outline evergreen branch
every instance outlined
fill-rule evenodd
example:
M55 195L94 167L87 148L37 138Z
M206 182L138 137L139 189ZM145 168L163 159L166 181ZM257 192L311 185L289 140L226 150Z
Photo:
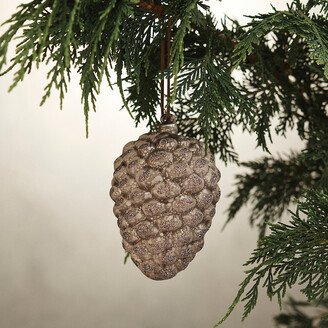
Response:
M150 11L156 15L158 16L162 16L164 12L164 8L162 5L151 2L150 3L146 1L141 0L139 3L140 8L141 8L145 10Z
M256 133L259 146L268 151L267 146L267 136L272 142L270 128L272 123L276 124L275 118L279 117L280 122L275 132L284 136L286 130L290 128L297 128L300 138L307 139L312 130L318 130L318 122L323 121L327 122L327 117L325 109L328 103L327 84L323 72L315 62L310 58L309 49L301 39L285 31L276 31L271 34L273 43L269 44L264 38L260 43L246 59L246 62L239 67L243 72L243 84L249 98L255 102L254 111L255 123L251 130ZM239 34L243 33L240 27Z
M117 4L117 0L111 0L99 14L95 28L92 32L88 44L88 46L81 54L79 62L81 75L80 83L82 90L82 101L84 104L84 111L87 124L88 120L88 114L91 107L96 111L96 99L104 74L107 70L108 62L111 55L115 50L117 40L118 42L120 28L126 18L132 15L132 1L126 0L122 0ZM86 124L86 132L88 136L88 125ZM107 79L110 83L108 73L107 75Z
M228 73L222 69L222 65L218 59L206 57L203 60L191 62L183 67L177 81L178 100L177 103L178 107L175 111L178 118L179 125L184 134L202 139L204 139L205 144L214 152L219 152L223 161L237 161L236 154L234 151L231 138L232 126L237 124L238 120L237 108L243 106L247 106L240 91L234 86ZM189 123L194 119L193 125Z
M156 23L152 14L146 14L136 11L135 18L125 20L119 40L119 46L115 55L117 59L117 63L116 67L118 80L117 81L124 102L124 106L129 110L134 117L136 124L138 124L143 120L148 120L148 125L152 131L158 124L156 117L156 110L159 103L159 83L158 76L159 72L160 50L160 43L161 29ZM123 88L123 82L127 83L126 91ZM123 76L123 67L126 71L126 77Z
M261 266L258 266L251 271L247 271L247 276L241 284L239 285L240 287L236 296L232 303L229 307L226 313L219 321L219 322L214 325L213 328L215 328L221 325L231 314L239 302L241 298L244 293L246 288L253 278L256 273L256 270Z
M48 1L49 4L51 8L51 12L48 16L44 30L43 35L40 36L40 43L38 57L37 62L39 65L40 58L44 49L46 45L46 41L49 36L49 30L52 25L54 17L56 13L56 9L58 8L59 2L58 0L54 0L51 6L50 1Z
M12 15L10 19L9 19L1 25L11 24L8 29L4 34L0 36L0 73L4 66L7 62L7 53L9 44L12 42L17 33L27 25L30 20L36 19L45 8L50 0L43 4L43 0L35 0L27 4L22 4L18 7L19 9L16 13ZM0 74L3 75L14 67L19 61L15 61L6 71Z
M174 112L177 117L180 131L184 134L195 138L202 139L212 152L220 154L220 158L225 162L232 161L237 161L237 155L234 150L231 137L233 126L240 124L250 127L254 122L253 112L254 103L247 100L247 94L244 89L233 80L227 67L229 62L226 53L222 48L218 51L217 31L213 17L209 13L205 16L200 14L196 20L198 25L193 24L193 30L185 36L185 47L189 50L185 51L186 63L180 68L176 86L177 98L174 104ZM195 43L200 45L195 48Z
M126 100L130 107L136 123L137 124L144 120L148 120L147 125L151 130L155 130L158 125L158 121L156 117L156 109L159 103L159 90L157 81L152 74L148 70L148 74L146 76L144 70L141 70L140 77L142 81L146 81L148 82L140 84L138 88L137 85L133 83L133 80L126 80L130 85L128 88L128 95Z
M248 203L252 206L249 220L251 225L257 224L260 233L260 237L264 237L268 223L279 220L289 205L302 195L306 189L316 185L323 173L324 167L324 163L319 159L314 159L310 157L304 158L303 154L293 154L285 159L282 158L274 159L266 157L258 161L253 161L240 164L244 167L250 169L251 172L236 176L237 181L235 185L237 189L229 195L233 200L228 210L228 217L225 225L230 222L244 205Z
M171 51L172 72L174 77L173 98L175 100L177 85L177 78L179 67L183 65L184 60L184 56L183 52L184 48L184 39L189 29L190 31L193 12L195 11L198 0L194 0L190 1L186 1L186 3L180 10L174 23L180 18L180 25L173 39Z
M319 9L320 13L328 14L328 4L326 0L308 0L306 4L302 4L299 0L294 2L298 3L297 4L297 7L304 10L308 13L311 9Z
M261 40L270 32L277 30L285 30L292 34L295 34L304 39L308 46L311 52L311 57L316 61L318 65L324 65L325 76L328 78L328 28L326 20L317 19L315 15L311 18L298 8L294 9L292 5L288 11L275 11L270 14L260 15L251 17L253 21L248 26L250 29L242 36L240 41L234 49L233 60L234 62L233 67L235 68L245 61L248 55L252 53L254 46L259 44Z
M274 317L276 327L301 328L328 328L328 321L325 317L328 313L328 300L324 299L320 301L316 300L312 302L307 302L297 301L291 297L286 304L287 310ZM317 309L321 312L318 312L313 315L309 315L305 310L311 307Z
M316 190L308 190L303 202L299 203L296 213L291 212L292 217L289 224L278 223L270 225L271 234L260 240L250 259L244 265L254 267L246 272L246 277L233 303L226 314L216 326L220 325L229 315L241 299L246 302L244 306L243 320L247 317L254 307L257 301L260 282L266 290L267 295L271 300L275 295L280 303L287 290L298 284L302 286L301 292L307 297L308 301L316 299L320 301L328 294L328 215L328 189ZM253 282L249 290L245 293L246 288Z
M87 124L90 108L95 109L97 96L104 74L110 86L111 84L108 66L113 66L118 74L117 81L125 107L129 106L127 100L129 91L123 91L122 81L128 81L136 86L132 102L140 97L140 84L147 83L149 67L159 60L158 48L160 43L162 28L156 12L143 10L148 6L156 6L156 3L132 0L85 2L66 0L59 5L57 0L35 1L23 6L8 23L12 24L1 40L0 61L4 63L8 45L16 33L23 32L23 43L17 47L17 54L10 69L18 65L19 69L15 74L12 88L30 72L34 61L38 66L40 62L54 63L54 67L50 69L42 105L49 96L54 85L59 91L61 104L67 88L71 68L78 68L81 78L82 99ZM197 119L193 121L195 125L188 133L208 141L210 149L217 151L220 147L223 160L236 160L230 137L232 127L236 124L241 124L245 130L256 132L258 139L258 144L266 149L266 133L270 138L269 130L272 118L281 110L281 128L279 133L284 133L286 126L295 118L300 120L298 127L301 133L306 121L297 112L300 107L303 111L304 95L303 90L287 92L293 89L286 84L286 77L284 72L279 73L277 78L277 68L285 59L281 53L261 44L255 49L257 58L253 63L247 57L247 65L242 65L241 69L245 72L245 83L242 88L236 84L227 88L212 87L206 91L210 99L213 95L219 102L221 118L233 101L238 118L225 115L226 121L218 117L212 123L210 117L215 112L214 105L209 105L204 96L203 110L196 113ZM177 0L173 2L163 1L161 5L167 15L172 17L173 26L172 37L172 63L166 74L172 74L175 80L172 95L176 95L178 91L178 70L184 72L184 61L187 67L190 63L203 60L210 53L210 59L219 60L225 75L220 75L220 87L225 86L230 78L230 64L232 51L243 29L236 22L230 30L224 24L223 31L219 30L208 12L209 8L201 1L190 0L186 1ZM159 67L152 67L151 77L157 81L151 84L151 95L157 95ZM319 99L319 90L312 95L306 88L312 106L321 101L321 109L325 105L323 96ZM302 89L314 83L320 84L318 73L303 83ZM156 111L148 106L138 118L148 118ZM317 35L322 36L325 26L318 16L316 20L318 24ZM192 103L181 97L181 91L177 103L182 103L185 109ZM148 122L153 128L157 119L153 119ZM226 93L220 97L215 96L213 92ZM274 66L267 58L277 61ZM283 40L278 39L276 43L280 45ZM147 103L155 105L155 100ZM253 75L246 76L249 70ZM206 73L200 77L206 79ZM218 125L218 119L223 123Z
M44 59L44 53L51 49L51 55L46 62L48 64L53 61L53 66L47 74L47 78L49 82L44 89L45 93L41 101L40 106L42 106L50 96L53 85L59 90L60 96L60 109L62 107L64 96L67 91L67 86L70 79L70 73L71 59L74 60L77 47L77 42L76 38L73 34L73 28L75 21L76 14L80 8L80 1L76 0L69 15L65 15L68 8L66 2L59 4L59 1L54 0L51 13L46 21L44 36L41 42L40 47L37 64ZM55 19L60 19L62 26L56 31L55 26L50 26L51 22ZM50 28L51 29L52 39L48 40ZM63 28L67 31L66 35L62 33ZM60 13L59 9L60 7L62 11ZM48 44L46 46L46 39ZM57 46L58 43L61 46Z
M125 255L123 263L126 264L130 256L130 253L127 252Z

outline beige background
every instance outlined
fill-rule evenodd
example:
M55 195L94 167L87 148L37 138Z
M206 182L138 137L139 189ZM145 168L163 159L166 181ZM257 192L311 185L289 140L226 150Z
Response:
M237 291L237 285L243 279L242 265L255 245L257 232L249 227L246 217L248 213L246 208L222 233L221 229L226 217L224 212L230 202L226 195L232 190L233 176L241 170L234 165L225 166L218 162L222 175L221 185L222 195L212 227L206 237L205 246L187 269L172 280L157 283L144 277L130 260L124 267L121 239L112 210L113 203L108 196L114 161L125 143L136 138L146 130L143 126L136 128L125 111L119 111L121 104L119 95L104 86L98 102L98 113L90 115L90 138L86 140L84 134L84 119L81 106L78 76L74 74L62 113L58 108L58 97L55 93L42 109L39 108L46 68L34 72L9 95L7 91L12 76L2 77L0 81L0 104L1 110L0 133L0 328L131 328L148 328L181 327L196 328L211 327L224 312ZM273 327L272 316L279 310L275 302L271 303L261 294L258 306L246 322L240 324L241 305L223 326L227 328L247 327L252 328ZM270 2L261 0L246 1L226 0L221 3L213 0L211 4L218 19L225 14L242 19L242 14L253 14L270 10ZM242 160L254 159L263 153L255 149L255 139L236 130L234 140ZM276 138L270 149L274 152L300 148L301 144L294 134L290 134L287 140ZM6 1L0 0L0 21L4 21L21 1L17 0ZM271 1L277 8L283 8L284 0Z

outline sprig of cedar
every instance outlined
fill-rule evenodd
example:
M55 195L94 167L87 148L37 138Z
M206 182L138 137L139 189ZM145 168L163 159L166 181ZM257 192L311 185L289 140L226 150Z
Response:
M157 125L156 110L158 103L158 85L160 77L159 60L159 53L163 19L168 16L172 17L173 26L172 39L171 64L166 73L174 75L173 95L172 102L176 101L175 111L178 116L182 131L205 140L212 151L217 152L224 161L236 161L237 157L231 139L231 133L236 125L241 125L247 130L256 132L261 146L266 147L265 135L269 133L270 120L277 112L274 99L277 92L274 83L260 99L253 89L250 93L251 86L244 88L234 82L230 75L232 63L235 67L242 59L254 57L259 47L254 47L259 41L259 31L264 35L271 26L272 19L265 17L265 21L271 20L261 28L256 27L257 38L247 35L243 36L244 29L224 25L219 28L204 1L196 0L161 2L130 0L91 1L71 0L35 0L20 6L18 11L4 24L9 26L7 30L0 38L0 70L4 73L16 68L12 89L31 71L32 67L44 62L51 67L48 74L48 81L41 104L44 104L54 88L59 89L61 106L64 98L72 69L79 71L83 107L86 120L86 129L88 135L88 118L90 110L96 110L96 100L104 77L110 86L116 83L119 87L124 103L137 123L147 119L149 127L154 130ZM187 99L190 93L197 95L189 82L193 76L195 69L202 73L197 86L202 86L209 96ZM17 44L16 53L4 72L8 47L15 37L20 37L22 41ZM324 46L320 52L314 44L326 45L326 40L320 41L306 39L316 49L315 56L318 63L325 61L326 50ZM191 129L186 126L181 113L187 105L189 113L195 120ZM313 28L318 25L314 19L310 20L311 24L307 21ZM272 61L279 58L278 54L273 54ZM257 58L256 65L260 65L261 58ZM116 72L116 79L113 75L111 68ZM244 72L248 73L247 68L241 67ZM240 37L244 37L242 42L237 41ZM324 37L319 32L318 39ZM262 47L265 42L263 37Z
M257 248L253 252L251 258L244 264L247 266L246 277L240 285L239 291L228 311L215 327L223 323L241 299L244 303L243 321L254 308L258 301L259 288L265 288L267 294L270 299L276 297L280 305L287 292L293 285L298 284L302 286L301 292L305 295L308 301L318 300L322 301L328 293L328 256L328 189L316 190L310 189L305 196L305 200L299 203L296 212L291 212L291 219L288 224L278 223L270 225L270 234L259 240Z
M320 301L316 300L310 303L309 302L299 301L291 297L290 296L284 307L286 308L283 312L279 314L274 317L274 321L277 328L283 327L288 328L328 328L328 300L324 298ZM309 314L309 308L313 313Z
M238 65L249 74L244 83L252 98L259 101L257 126L260 131L271 125L273 116L279 119L274 133L284 135L288 128L296 128L301 139L305 140L305 147L302 152L276 158L268 156L262 159L241 164L250 171L237 177L236 190L232 195L234 199L228 211L228 221L232 220L243 205L250 203L252 207L250 219L251 224L256 223L260 230L258 245L251 257L245 264L248 268L245 272L246 276L232 304L225 315L215 326L221 325L240 301L244 301L244 310L243 319L245 319L257 304L259 288L264 288L269 298L276 297L280 305L287 292L295 285L301 285L303 293L309 301L322 301L328 294L328 273L327 269L328 247L328 119L327 107L328 103L327 70L321 70L320 65L328 66L327 39L327 7L322 1L308 1L306 5L298 1L294 1L287 11L280 12L276 10L269 14L255 16L247 27L233 53L234 65ZM298 202L296 213L292 211L289 223L271 223L280 219L292 202ZM270 31L273 44L269 45L262 39ZM258 139L258 144L266 147L266 139ZM312 14L312 10L318 6L320 14ZM267 226L270 232L266 235Z

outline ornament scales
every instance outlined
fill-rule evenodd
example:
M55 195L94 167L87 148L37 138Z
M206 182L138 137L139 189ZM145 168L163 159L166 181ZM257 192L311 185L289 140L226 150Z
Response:
M125 145L122 155L115 160L114 167L114 172L110 194L115 203L114 210L123 240L122 244L126 252L129 252L133 261L142 272L148 277L155 280L163 280L172 278L180 271L184 270L202 248L204 243L204 236L211 225L212 219L215 213L215 206L220 197L220 190L218 184L220 173L214 162L214 157L208 150L207 154L203 143L195 139L177 135L177 124L162 124L158 132L141 135L137 141L132 141Z

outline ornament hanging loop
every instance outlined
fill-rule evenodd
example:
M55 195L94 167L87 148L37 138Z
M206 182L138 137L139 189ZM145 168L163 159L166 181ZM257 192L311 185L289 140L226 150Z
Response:
M170 104L171 100L171 89L170 72L169 72L171 57L170 59L171 45L171 31L172 19L168 15L167 24L165 24L165 17L163 14L163 25L161 39L161 65L160 63L161 77L160 90L161 96L160 100L161 112L161 122L170 124L175 122L175 117L174 120L171 114L170 115L171 108ZM166 82L167 86L166 95L166 107L165 104L165 71L166 69ZM166 31L164 30L166 25ZM166 42L164 41L166 36Z

